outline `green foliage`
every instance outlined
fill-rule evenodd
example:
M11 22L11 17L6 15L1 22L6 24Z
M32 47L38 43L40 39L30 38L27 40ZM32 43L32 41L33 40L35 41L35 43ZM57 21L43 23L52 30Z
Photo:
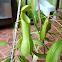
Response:
M0 47L4 46L5 45L10 44L7 42L0 42Z
M37 20L39 20L38 11L35 11L35 15Z
M33 42L33 44L40 45L42 45L46 47L48 51L50 49L42 42L40 40L34 39Z
M4 59L0 61L1 62L5 62L6 60L5 61Z
M9 56L7 60L4 62L10 62L11 60L11 56Z
M4 61L7 62L11 62L11 56L8 56L6 60ZM12 62L16 62L15 61L14 57Z
M32 4L33 4L31 0L31 3L28 4L30 5L25 5L23 8L22 6L20 18L21 20L21 25L22 33L21 31L22 35L22 40L19 41L16 45L16 49L19 49L21 53L21 57L19 54L18 57L21 62L30 62L25 58L30 54L33 58L32 62L36 62L39 56L39 58L46 58L46 62L57 62L58 59L60 55L61 51L61 41L57 41L52 45L50 49L41 41L47 40L49 42L53 42L48 38L46 36L47 33L52 34L53 34L62 40L62 38L57 35L54 33L47 32L51 29L51 24L48 18L46 18L48 17L44 15L43 12L40 12L41 16L40 19L41 17L41 23L42 27L41 25L42 29L42 30L39 29L41 28L37 26L37 22L39 19L38 11L36 11L34 10L34 6ZM36 33L39 37L40 38L42 38L40 40L34 39L32 42L31 34L33 34L33 31L30 35L30 23L31 21L29 17L28 18L29 15L33 17L34 18L30 18L33 19L35 27L36 27L36 31L37 31L35 34L35 30L34 33L35 35ZM40 45L44 46L49 50L47 56L46 54L42 54L38 53L39 47ZM60 14L55 13L54 15L58 16L62 21L62 16L58 15ZM36 51L37 52L33 51L33 44L36 50ZM25 12L28 11L26 16ZM34 0L32 1L36 2ZM35 46L38 45L38 47ZM33 52L34 55L32 55Z
M49 19L47 17L43 25L43 27L41 33L41 40L45 40L44 39L46 35L47 28L49 23Z
M34 41L33 39L33 43L37 45L43 45L44 47L44 43L39 40L35 39Z
M33 51L33 52L34 54L40 58L46 58L46 54L35 53L37 52Z
M38 31L39 33L40 30L37 25L37 20L39 20L39 18L38 11L34 11L35 19L34 20L34 24ZM42 11L40 12L41 16L41 22L43 26L44 24L44 23L47 17L44 15ZM47 26L46 31L47 32L51 29L51 25L50 20Z
M41 20L42 24L44 24L46 17L43 13L42 11L40 12L41 16ZM39 18L38 11L36 11L34 12L37 20L39 20Z
M62 60L60 61L62 62Z
M57 62L60 56L61 50L61 41L56 41L50 48L46 57L46 62Z
M56 16L58 16L62 21L62 16L61 16L57 13L53 14Z
M53 42L48 38L46 36L44 40L48 41L49 42Z
M26 59L25 58L25 57L18 55L19 60L22 62L30 62Z
M22 6L24 7L21 8L20 21L19 21L21 25L21 36L20 33L19 34L18 29L17 31L19 35L20 38L19 39L17 43L16 41L15 48L14 49L18 50L19 48L21 55L17 55L20 61L23 62L30 62L25 58L30 55L31 55L33 59L32 62L36 62L39 56L39 58L46 58L46 62L57 62L58 59L60 55L61 51L61 41L62 39L62 38L57 35L56 36L57 32L55 33L50 33L49 31L51 28L51 24L48 18L46 18L48 17L44 15L43 12L40 12L41 16L40 19L41 17L41 24L40 25L42 26L38 27L37 24L37 22L39 19L38 11L35 11L33 6L32 8L33 4L32 6L30 5L25 5L26 1L25 3L25 0L22 0L22 4L23 2ZM53 42L48 38L47 39L46 35L48 32L51 36L53 34L54 35L58 38L60 38L61 40L57 41L52 45L50 49L41 41L44 41L45 40L49 42ZM30 12L34 14L32 15L33 14L29 14L30 15L34 16L33 17L32 19L34 20L34 24L36 28L36 30L34 30L31 34L30 32L30 25L31 21L29 17L27 16L28 15L28 13L27 14L26 16L25 12L26 14L26 10L27 12L29 11ZM39 47L40 45L45 46L48 50L48 54L42 54L38 53ZM39 36L39 40L35 39L32 40L31 35L32 34L35 34ZM11 57L9 55L9 57L2 61L0 62L10 62L11 61ZM4 46L5 45L10 44L7 42L0 42L0 47ZM55 13L54 15L58 16L62 21L62 16L58 15L60 14ZM35 51L37 52L33 51L33 46L34 44L34 48L37 50ZM13 62L15 62L15 58L14 56ZM40 27L42 27L41 31L40 28ZM31 1L32 2L28 4L30 4L33 2ZM17 0L18 2L20 1L18 0ZM61 33L62 31L62 30L60 31ZM35 2L34 0L32 1ZM38 48L37 46L38 44Z

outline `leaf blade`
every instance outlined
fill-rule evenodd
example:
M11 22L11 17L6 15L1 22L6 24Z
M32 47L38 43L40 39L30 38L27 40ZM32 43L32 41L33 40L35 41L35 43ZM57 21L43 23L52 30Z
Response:
M22 62L30 62L26 59L25 58L25 57L18 55L19 60Z
M58 16L62 21L62 16L61 16L57 13L53 14L56 16Z
M40 58L46 58L46 55L48 54L42 54L36 53L34 50L33 53Z
M7 42L0 42L0 47L4 46L5 45L10 44Z
M43 45L44 47L44 43L39 40L35 39L34 41L33 39L33 43L37 45Z
M51 47L48 52L48 53L46 57L46 62L57 62L61 52L61 41L56 41Z
M48 51L49 49L44 43L39 40L35 39L34 41L33 39L33 44L40 45L42 45L46 47Z
M49 42L52 42L49 38L45 37L45 40Z

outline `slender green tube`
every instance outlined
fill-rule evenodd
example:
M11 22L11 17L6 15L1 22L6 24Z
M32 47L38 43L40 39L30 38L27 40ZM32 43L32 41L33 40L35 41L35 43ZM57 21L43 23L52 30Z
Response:
M46 33L46 29L49 23L49 19L47 17L46 19L43 26L41 33L41 40L44 40Z
M22 12L21 13L21 21L22 27L21 25L22 29L23 39L21 45L21 55L26 57L27 56L30 54L33 49L33 44L30 33L30 20L28 16Z

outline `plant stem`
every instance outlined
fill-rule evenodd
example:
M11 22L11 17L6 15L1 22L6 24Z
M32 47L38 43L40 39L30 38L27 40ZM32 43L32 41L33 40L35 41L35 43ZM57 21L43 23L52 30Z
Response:
M11 62L13 62L14 54L15 48L14 50L15 46L15 43L17 34L17 30L16 30L18 27L18 23L16 23L15 26L15 30L13 40L13 44L12 51L13 49L11 56ZM16 22L20 21L19 20L20 8L21 4L21 0L19 0L19 2L18 9Z
M38 8L38 12L40 24L40 34L42 29L41 17L40 11L39 0L37 0Z
M40 40L41 38L41 33L42 27L41 16L40 11L39 0L37 0L38 8L39 19L40 23ZM45 53L45 46L44 48L44 55ZM43 42L44 44L44 39Z
M43 46L44 50L44 55L45 53L45 46ZM43 42L44 44L44 39Z

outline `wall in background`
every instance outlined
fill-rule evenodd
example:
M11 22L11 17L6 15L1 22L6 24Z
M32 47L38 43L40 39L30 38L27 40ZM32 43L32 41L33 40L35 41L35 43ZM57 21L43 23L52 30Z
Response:
M11 4L11 0L0 0L0 19L7 18L11 18L12 17Z

